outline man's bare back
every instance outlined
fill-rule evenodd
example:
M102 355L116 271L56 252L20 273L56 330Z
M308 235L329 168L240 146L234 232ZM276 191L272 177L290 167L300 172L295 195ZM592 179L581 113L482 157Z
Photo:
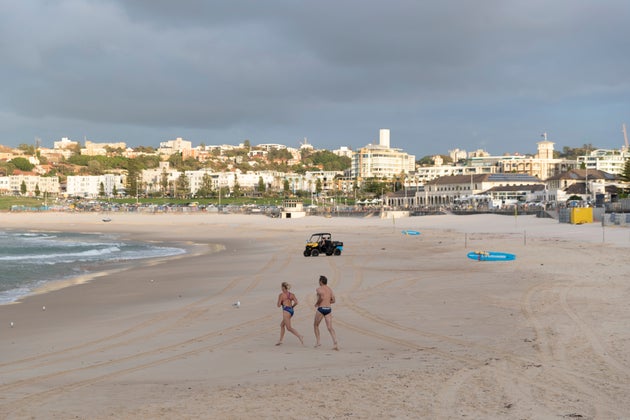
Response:
M333 292L331 288L326 285L323 285L316 289L317 296L318 298L317 302L315 306L318 307L322 306L323 307L329 307L333 303L335 303L335 297Z

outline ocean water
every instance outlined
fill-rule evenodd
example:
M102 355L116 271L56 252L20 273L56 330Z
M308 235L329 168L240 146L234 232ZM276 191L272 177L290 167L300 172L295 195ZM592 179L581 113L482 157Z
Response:
M91 273L104 268L108 264L140 259L161 257L181 254L186 252L184 249L130 241L123 241L113 236L97 234L90 234L47 232L0 231L0 305L13 302L49 282L61 280Z

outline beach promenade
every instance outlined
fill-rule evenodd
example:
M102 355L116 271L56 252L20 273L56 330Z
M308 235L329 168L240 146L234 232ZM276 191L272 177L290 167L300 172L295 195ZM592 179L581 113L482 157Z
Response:
M630 229L593 224L571 225L532 216L448 215L393 219L312 217L285 219L230 214L158 215L114 214L106 224L97 213L58 214L1 214L2 228L109 233L139 240L187 247L189 254L125 265L37 293L14 304L0 306L0 419L181 419L304 418L553 419L572 418L595 419L627 418L630 411L630 296L629 269ZM322 347L314 348L313 321L319 274L327 276L337 298L332 314L340 348L336 352L322 323ZM306 337L304 347L291 333L276 347L282 313L275 305L282 281L288 281L299 301L291 324ZM304 241L314 232L330 232L345 244L342 256L303 257ZM478 263L465 256L475 249L515 253L516 261ZM405 228L421 232L414 236L400 234Z

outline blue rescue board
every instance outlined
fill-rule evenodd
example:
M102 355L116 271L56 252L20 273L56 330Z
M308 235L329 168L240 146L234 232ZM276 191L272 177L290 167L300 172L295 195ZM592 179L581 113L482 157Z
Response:
M420 233L419 231L411 230L403 230L402 233L404 235L420 235Z
M467 258L480 261L510 261L515 260L516 256L513 254L501 252L485 251L475 251L467 253Z

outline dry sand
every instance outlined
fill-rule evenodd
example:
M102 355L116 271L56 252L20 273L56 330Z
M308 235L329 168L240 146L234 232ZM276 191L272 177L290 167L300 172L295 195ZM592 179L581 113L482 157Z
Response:
M427 216L392 220L335 218L272 219L261 216L203 214L191 215L152 215L114 214L108 224L97 214L0 214L1 227L114 233L141 240L183 244L192 251L184 256L118 267L80 284L31 296L18 303L0 306L0 419L77 419L398 418L617 419L630 417L630 302L629 269L630 229L597 225L568 225L531 216ZM332 313L341 351L333 351L331 338L322 323L322 347L314 349L313 316L318 275L325 274L338 297ZM282 311L275 306L282 280L290 282L300 301L292 324L305 336L305 347L290 333L282 346L277 346ZM329 231L345 244L342 256L303 258L304 240L315 231ZM516 253L516 261L492 263L466 259L466 252L480 249ZM402 228L422 231L420 236L403 236Z

